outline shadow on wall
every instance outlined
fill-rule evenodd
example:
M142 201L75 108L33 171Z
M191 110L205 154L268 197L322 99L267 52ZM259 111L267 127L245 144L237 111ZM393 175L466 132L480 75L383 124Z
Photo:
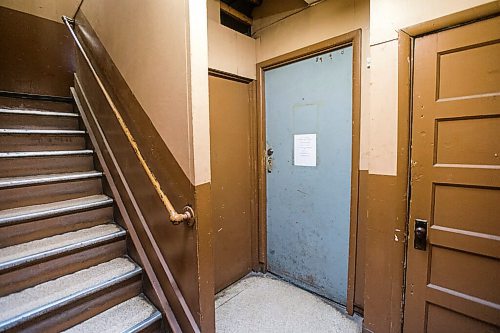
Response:
M0 6L0 47L2 51L0 55L0 90L36 94L60 96L70 96L69 88L72 84L75 65L72 41L66 28L60 23L15 10Z
M302 9L307 7L307 3L303 0L289 0L285 1L279 0L266 0L263 5L255 8L252 14L254 19L261 19L266 17L285 13L290 14L290 12L294 12Z

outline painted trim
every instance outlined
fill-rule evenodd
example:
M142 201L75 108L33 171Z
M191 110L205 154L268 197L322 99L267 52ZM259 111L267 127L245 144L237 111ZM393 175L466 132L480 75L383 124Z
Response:
M226 79L239 82L249 84L247 83L251 83L255 79L251 79L231 73L211 68L208 69L208 75L216 77Z
M485 4L448 15L439 18L409 26L401 29L403 32L412 37L419 37L428 34L432 34L440 31L454 28L458 26L472 23L476 21L484 20L498 15L500 12L500 1L493 1Z
M354 311L354 305L356 261L359 191L360 130L361 95L361 28L354 31L296 50L257 64L257 123L258 147L257 151L258 171L258 260L261 271L267 271L267 205L266 180L267 176L265 155L266 145L265 101L264 90L265 85L264 78L264 71L309 58L315 55L331 51L349 45L353 45L353 95L352 108L353 112L352 147L351 196L350 223L347 303L347 311L351 316Z

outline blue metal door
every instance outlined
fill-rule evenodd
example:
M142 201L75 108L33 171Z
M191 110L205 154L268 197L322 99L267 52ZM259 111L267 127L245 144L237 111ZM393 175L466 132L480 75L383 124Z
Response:
M352 46L265 71L266 128L268 152L273 163L267 175L267 254L268 270L296 284L341 304L346 304L349 244L351 181L352 122Z

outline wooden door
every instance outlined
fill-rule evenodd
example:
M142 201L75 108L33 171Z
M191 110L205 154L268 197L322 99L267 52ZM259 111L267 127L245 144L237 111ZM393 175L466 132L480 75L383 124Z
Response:
M214 221L215 243L215 287L217 292L249 273L252 267L252 208L252 175L253 169L251 155L251 124L250 92L248 84L227 79L210 76L209 81L210 114L211 152L211 190L212 216Z
M415 39L411 176L411 195L404 332L498 332L500 323L500 37L500 17L482 21ZM416 219L424 220L420 223L424 229L427 222L426 249L419 250L414 248Z

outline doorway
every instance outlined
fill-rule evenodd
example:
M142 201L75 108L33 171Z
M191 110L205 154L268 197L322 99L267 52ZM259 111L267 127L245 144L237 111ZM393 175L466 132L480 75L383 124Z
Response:
M500 292L498 286L500 274L500 235L498 225L500 218L500 65L500 17L487 19L414 39L413 109L411 147L411 194L409 218L404 325L404 332L497 332L500 325Z
M252 233L255 228L255 221L253 205L255 204L253 184L255 172L251 141L255 136L251 134L252 109L251 104L253 91L250 82L227 76L221 77L216 73L209 76L211 158L211 187L212 215L214 220L215 276L215 289L216 293L248 274L252 269Z
M355 278L359 159L359 32L353 32L268 61L259 65L260 154L261 158L259 211L260 229L259 259L264 269L292 283L344 306L352 315Z

